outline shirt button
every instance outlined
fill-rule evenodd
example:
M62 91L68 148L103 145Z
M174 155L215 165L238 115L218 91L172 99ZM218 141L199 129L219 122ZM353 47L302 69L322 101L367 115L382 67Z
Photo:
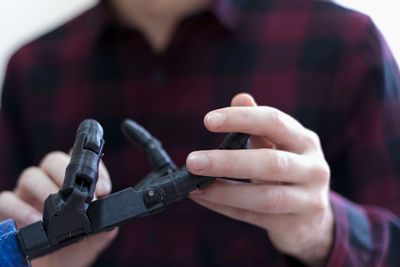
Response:
M162 83L166 81L167 80L167 76L165 72L166 71L164 71L160 69L153 69L150 74L150 78L153 82L158 83Z

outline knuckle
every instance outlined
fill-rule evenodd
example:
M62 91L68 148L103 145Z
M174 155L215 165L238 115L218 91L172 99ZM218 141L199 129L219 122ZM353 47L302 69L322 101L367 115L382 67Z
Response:
M10 198L13 193L10 191L1 191L0 194L0 203L8 203Z
M310 146L315 147L319 147L320 145L320 139L317 133L308 129L306 129L306 134L304 136L304 142Z
M314 179L315 180L319 181L323 184L328 184L330 179L330 170L329 165L325 162L318 164L313 168L312 172L312 176Z
M33 166L26 168L21 174L17 182L17 188L20 188L27 187L27 184L31 182L31 180L35 178L38 171L40 171L41 170L37 167Z
M311 210L315 213L320 213L324 211L327 207L328 206L327 202L324 198L322 194L318 194L318 196L314 197L314 198L311 203Z
M286 128L285 119L284 121L283 115L280 111L274 108L272 108L272 122L274 126L274 127L281 128Z
M313 201L311 207L311 211L312 209L313 213L318 213L322 212L325 208L325 206L322 202L318 201Z
M40 166L42 168L46 166L55 160L62 157L65 157L66 154L64 152L60 151L53 151L44 156L44 157L40 163L39 167Z
M269 191L266 191L264 197L263 206L266 211L276 211L280 209L282 201L282 192L277 190L273 190Z
M275 175L282 173L287 167L288 163L288 160L286 156L281 153L277 152L271 154L270 167L270 172Z

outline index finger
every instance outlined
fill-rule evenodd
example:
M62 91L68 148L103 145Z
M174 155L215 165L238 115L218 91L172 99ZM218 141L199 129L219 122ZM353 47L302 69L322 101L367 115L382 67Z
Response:
M204 118L204 122L207 129L213 132L241 132L259 136L263 136L270 140L279 148L293 152L301 153L311 148L315 148L320 143L315 133L305 128L296 120L280 110L266 106L249 106L247 107L232 107L224 108L209 112Z

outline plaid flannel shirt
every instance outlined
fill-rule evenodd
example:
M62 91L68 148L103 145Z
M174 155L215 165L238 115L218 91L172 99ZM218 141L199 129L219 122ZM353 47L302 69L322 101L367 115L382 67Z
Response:
M227 106L236 93L244 91L251 93L259 104L273 106L291 115L320 136L325 156L331 168L331 200L335 216L335 239L327 266L400 266L400 223L395 214L400 215L400 101L400 84L398 67L378 30L367 16L341 7L329 1L297 0L220 0L215 2L208 10L187 16L179 25L166 51L156 55L140 33L119 23L105 1L66 24L21 48L10 60L3 90L0 127L0 184L2 189L11 189L24 168L37 164L46 153L53 150L69 151L79 122L88 117L97 119L104 126L106 143L104 160L111 174L115 191L133 185L151 170L145 157L126 142L119 130L120 121L127 117L138 121L159 139L178 165L183 165L189 151L215 148L222 139L221 135L208 133L201 124L204 114L213 109ZM95 266L156 266L160 265L187 266L281 266L298 263L278 253L271 244L265 231L254 226L232 220L184 200L161 213L132 222L122 227L119 237L100 257Z

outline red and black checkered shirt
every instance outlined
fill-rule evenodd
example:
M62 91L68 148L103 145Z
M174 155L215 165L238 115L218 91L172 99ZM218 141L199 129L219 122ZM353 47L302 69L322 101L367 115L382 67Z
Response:
M249 91L259 104L272 106L287 112L320 136L324 152L331 169L331 196L336 222L335 242L327 266L400 266L400 222L393 214L400 215L400 85L398 68L382 37L368 17L326 1L298 0L221 0L205 11L188 16L179 25L166 51L161 54L154 53L140 32L122 26L104 2L70 22L20 49L11 59L4 84L1 112L0 157L0 183L2 189L13 187L20 171L31 165L37 165L45 154L54 150L68 151L72 145L78 123L88 117L96 119L104 126L106 144L104 160L111 174L115 191L132 186L150 171L146 158L126 141L120 131L120 122L127 117L136 120L157 137L178 165L183 165L189 151L216 148L224 136L206 132L202 122L205 112L229 105L231 98L238 92ZM100 256L96 266L283 266L293 262L273 249L265 231L254 226L227 218L184 200L153 216L134 221L122 227L119 236L109 249Z

